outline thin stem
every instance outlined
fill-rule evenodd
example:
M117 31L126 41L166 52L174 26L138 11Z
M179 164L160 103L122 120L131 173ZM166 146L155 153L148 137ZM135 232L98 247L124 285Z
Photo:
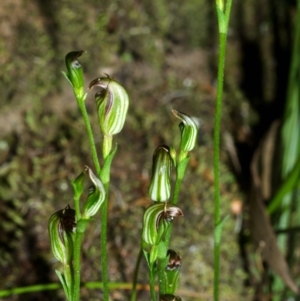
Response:
M167 283L166 282L165 271L169 261L168 258L169 260L168 255L167 257L162 259L158 259L157 268L157 272L159 280L159 294L162 295L166 294Z
M149 267L149 279L150 291L151 301L156 301L155 284L155 278L156 274L154 270L153 265L150 269Z
M92 157L97 174L99 176L101 172L101 167L99 161L96 147L92 130L87 111L85 105L84 101L77 100L77 102L83 117L87 133L90 146Z
M174 191L172 199L172 204L175 205L178 203L179 193L181 186L185 173L187 165L189 161L189 157L186 157L179 162L177 167L176 170L176 178Z
M113 137L108 135L104 135L103 140L103 155L104 161L110 153L112 148L112 143Z
M101 236L100 240L101 248L101 263L102 271L103 291L103 299L104 301L108 301L109 299L109 290L108 283L109 279L108 274L107 253L107 231L108 209L108 191L109 183L105 184L104 185L106 193L106 198L102 205L101 210Z
M136 301L137 284L137 280L139 271L140 264L143 257L143 250L141 247L140 249L136 263L136 264L133 277L132 288L131 296L130 301Z
M74 279L73 270L71 266L72 265L66 264L64 267L64 277L68 291L67 295L67 299L71 301L71 300L73 301L73 292L74 286L73 288L74 283Z
M115 154L117 150L116 146L113 151L106 157L103 167L101 171L100 178L102 182L105 189L105 200L101 207L101 222L100 220L101 234L100 240L101 258L102 278L103 284L103 301L109 301L109 283L108 270L107 247L107 234L108 212L109 189L110 181L110 174L111 164Z
M186 158L179 162L179 163L176 169L176 178L174 191L171 203L174 205L177 205L181 186L185 173L187 165L189 161L189 157L186 157ZM172 228L172 224L170 224L170 225L166 231L165 240L167 246L169 246L169 243L171 235Z
M73 297L73 301L79 301L80 299L80 279L81 259L81 246L83 237L83 233L79 232L76 232L75 244L74 249L74 286Z
M219 165L220 157L220 130L222 107L223 81L224 82L225 57L228 22L231 4L231 1L228 1L226 9L226 16L225 27L221 28L221 15L218 14L219 20L219 49L218 72L217 90L215 120L214 135L214 184L215 190L214 194L215 204L215 208L214 217L215 221L214 242L214 300L217 301L219 300L219 281L220 259L220 236L216 230L219 225L221 221L220 206L220 169Z
M214 189L215 209L214 214L215 230L221 222L220 207L220 172L219 168L220 146L220 129L222 106L222 102L223 82L224 78L225 56L226 38L226 34L220 32L219 37L219 52L218 75L217 89L216 108L215 116L214 139L214 183L215 191ZM220 259L220 240L215 231L214 240L214 300L217 301L219 300L219 281Z
M178 201L179 195L180 190L183 178L183 174L181 178L179 178L179 174L177 170L177 175L174 187L174 191L172 199L172 203L173 205L177 205Z
M220 252L221 230L222 226L221 224L220 201L220 134L222 106L222 100L224 76L225 64L226 43L232 0L227 0L225 6L225 11L221 4L225 3L216 1L216 7L218 20L219 40L219 49L218 70L217 85L216 108L215 115L214 138L214 154L213 158L214 172L214 199L215 203L214 218L215 227L214 234L214 301L219 301L219 283L220 261Z

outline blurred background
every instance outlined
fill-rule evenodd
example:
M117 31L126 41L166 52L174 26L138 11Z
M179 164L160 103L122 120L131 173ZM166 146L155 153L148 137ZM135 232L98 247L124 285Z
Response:
M54 212L72 204L72 188L70 183L83 169L85 165L93 166L83 121L69 85L60 72L65 69L64 58L69 51L82 50L87 51L80 59L86 78L86 86L93 79L106 73L120 82L127 90L131 101L127 120L123 131L114 138L119 148L112 167L111 198L109 204L109 243L110 279L114 282L131 282L139 247L143 211L149 205L148 190L153 151L161 144L178 146L180 139L177 120L171 114L172 107L197 118L200 128L197 148L193 151L179 201L185 217L175 222L171 246L181 254L183 263L178 294L185 300L212 300L213 270L213 191L212 144L216 87L218 44L217 20L213 1L203 0L126 0L97 1L67 0L10 0L1 2L0 13L0 228L0 289L56 282L55 268L60 268L50 252L47 228L48 219ZM289 101L288 84L290 67L297 58L291 59L296 32L297 9L295 1L246 0L233 2L227 50L222 130L221 177L222 217L230 214L231 218L225 225L222 238L220 290L221 300L296 300L300 272L297 221L298 207L294 200L282 207L277 206L270 220L265 209L279 184L282 156L276 152L284 146L280 133ZM90 226L84 239L82 281L101 281L98 216ZM2 300L65 300L60 290L9 296ZM86 101L99 149L102 138L98 127L93 92ZM285 234L280 253L266 253L261 241L273 250L276 230ZM101 290L82 289L82 300L101 300ZM111 300L129 300L130 290L111 290ZM294 224L277 227L287 208L293 208L284 219ZM298 151L298 134L288 130L286 137L292 139ZM147 283L145 262L139 277L139 283ZM297 125L299 99L296 94L293 110ZM149 300L148 292L140 291L137 300ZM255 178L253 169L263 176ZM272 237L272 242L266 242L265 237ZM299 72L295 81L299 83ZM257 179L263 188L257 186Z

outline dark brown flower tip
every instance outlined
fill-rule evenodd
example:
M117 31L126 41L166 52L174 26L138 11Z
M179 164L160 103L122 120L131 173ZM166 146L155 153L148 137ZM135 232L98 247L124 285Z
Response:
M169 256L169 261L166 267L166 270L170 271L171 270L179 269L181 266L181 258L179 254L173 250L171 249L170 248L167 252L167 256Z
M63 236L63 231L70 232L74 231L73 230L76 226L76 218L75 216L76 214L74 209L71 209L69 205L67 205L64 210L59 211L60 220L58 226L59 235L61 239L62 243L64 241Z
M89 90L93 88L94 87L101 87L102 89L106 89L109 82L110 81L112 80L110 76L108 74L104 74L107 76L105 77L100 77L95 79L90 82L89 87L88 85Z
M166 208L165 212L164 213L164 218L169 221L171 221L175 218L173 217L178 217L183 216L183 213L181 209L175 206L170 207Z
M66 59L71 62L76 60L86 51L80 50L82 51L74 51L70 52L66 55Z
M178 296L177 296L170 294L164 294L166 295L161 295L160 297L160 301L181 301L181 298Z

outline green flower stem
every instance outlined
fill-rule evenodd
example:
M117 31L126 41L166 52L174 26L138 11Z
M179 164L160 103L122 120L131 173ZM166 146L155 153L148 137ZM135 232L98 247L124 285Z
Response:
M219 57L218 74L218 82L217 93L216 106L215 119L214 142L214 185L215 189L214 193L215 207L214 213L215 229L217 228L220 223L221 219L220 210L220 173L219 169L220 145L220 127L222 107L223 77L224 79L225 54L226 34L221 33L219 37L220 47ZM219 280L220 258L220 238L214 235L214 300L217 301L219 300Z
M218 70L217 87L216 108L215 115L214 138L214 155L213 159L214 165L214 189L215 187L214 195L215 205L214 218L215 222L214 241L214 301L219 301L219 283L220 261L220 242L221 238L220 231L216 230L220 228L221 221L220 204L220 169L219 165L220 157L220 130L222 107L223 81L224 83L225 56L228 25L232 0L227 0L225 8L225 12L223 12L223 8L218 5L218 2L216 2L217 15L218 19L219 31L219 49Z
M109 279L108 274L107 250L107 231L108 209L108 200L109 182L107 183L103 183L106 193L106 197L101 207L101 236L100 240L101 248L101 264L102 270L103 292L103 299L104 301L108 301L109 299L109 292L108 283Z
M73 297L72 301L79 301L80 299L80 280L81 260L81 247L84 231L82 232L77 231L76 234L74 250L74 286Z
M143 249L141 248L139 252L138 257L137 259L135 268L133 277L132 288L130 301L136 301L137 282L137 281L139 270L140 264L143 257Z
M103 155L104 161L110 153L112 148L112 143L113 137L109 135L104 135L103 140Z
M168 264L168 257L166 258L160 259L159 257L158 261L157 270L158 270L159 286L159 294L162 295L166 294L166 283L165 270ZM171 228L171 225L168 227Z
M90 146L91 154L92 152L92 157L96 171L97 175L99 176L101 172L101 167L99 161L96 147L92 130L87 111L85 106L84 99L77 99L77 102L80 110L83 117L87 133Z
M110 169L112 161L117 150L116 146L113 151L109 153L105 160L103 167L100 174L100 178L102 182L105 189L105 193L106 197L101 207L101 224L100 222L101 232L100 242L101 246L101 266L102 270L103 292L103 301L109 301L109 282L108 271L107 248L107 233L108 211L109 188L110 182Z
M155 279L156 275L154 267L152 266L153 267L149 268L149 279L150 291L151 301L156 301L155 284Z
M69 301L73 301L72 297L73 295L73 285L74 283L72 267L69 265L65 265L64 268L64 276L66 284L68 288L68 295L67 297Z
M185 173L190 157L186 157L186 158L180 161L176 169L176 178L174 191L172 199L172 203L173 205L177 205L181 186ZM167 248L168 248L170 240L172 228L172 224L170 224L170 225L166 231L165 240Z
M178 165L176 169L176 178L174 192L172 200L172 204L175 205L177 205L179 196L179 192L181 187L182 181L184 177L188 162L189 162L190 157L186 157L179 162Z

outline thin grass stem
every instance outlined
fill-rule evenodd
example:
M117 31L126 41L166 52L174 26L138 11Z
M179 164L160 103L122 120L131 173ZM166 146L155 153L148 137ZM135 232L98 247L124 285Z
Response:
M214 216L215 230L221 222L220 205L220 168L219 164L220 156L220 130L222 107L223 79L224 80L225 55L226 39L226 34L220 32L219 37L219 51L218 74L217 92L216 105L215 117L214 136L214 154L213 158L214 166L214 209ZM215 233L214 238L214 300L217 301L219 300L219 281L220 259L220 242L218 238Z
M214 301L219 301L219 286L220 264L220 253L221 229L220 190L220 132L221 128L222 106L223 89L224 77L225 63L226 43L231 6L232 0L227 0L225 7L225 12L218 2L216 4L219 29L219 52L218 65L217 90L215 116L214 131L214 153L213 157L214 173L214 221L215 225L214 238Z
M137 287L137 281L140 265L141 261L143 257L143 250L141 247L140 249L136 263L136 264L133 277L132 288L130 301L136 301Z
M73 297L73 301L79 301L80 299L80 281L81 261L81 246L83 237L83 233L79 232L76 232L75 244L74 249L74 284Z
M85 105L84 101L79 101L77 100L78 105L84 120L85 125L89 142L93 161L98 177L100 177L101 169L101 167L99 161L96 147L92 130L89 118Z
M150 291L151 301L156 301L155 284L155 280L156 274L154 270L153 265L150 269L149 267L149 279Z
M100 245L101 251L101 266L102 270L103 292L103 299L104 301L108 301L109 299L109 290L108 283L109 279L108 274L107 251L107 231L108 209L108 191L109 185L108 183L104 184L104 185L106 193L106 198L102 205L101 210L101 236L100 241L101 247Z

